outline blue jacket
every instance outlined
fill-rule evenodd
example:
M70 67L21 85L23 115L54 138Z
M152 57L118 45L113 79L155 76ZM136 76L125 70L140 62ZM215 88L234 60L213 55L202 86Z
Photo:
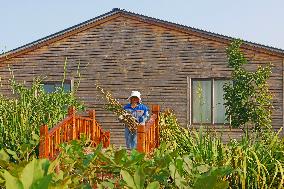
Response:
M149 108L145 105L141 103L140 103L134 108L132 108L130 103L124 106L124 110L125 110L131 113L133 117L135 117L138 122L138 123L145 124L145 123L149 117Z

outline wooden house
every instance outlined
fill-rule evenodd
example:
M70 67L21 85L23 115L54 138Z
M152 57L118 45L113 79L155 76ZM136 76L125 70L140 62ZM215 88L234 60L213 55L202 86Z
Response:
M2 85L0 92L5 95L11 95L8 83L10 76L8 65L13 70L16 81L24 81L29 85L34 77L46 76L44 83L49 91L62 80L64 71L64 63L67 58L67 74L65 86L68 91L80 80L80 84L76 94L88 108L94 108L98 119L104 129L111 130L112 143L124 144L123 132L124 128L113 114L104 109L101 95L95 87L95 83L110 91L123 104L127 104L127 99L133 89L141 92L143 103L149 106L153 104L159 104L162 110L168 108L174 110L182 126L187 127L199 126L200 122L207 123L212 127L224 131L226 135L234 137L239 135L240 131L235 129L231 130L224 120L224 111L222 95L222 84L230 79L231 70L228 66L226 52L227 45L235 39L229 37L178 24L172 23L119 9L114 9L107 13L59 32L10 51L0 56L0 74ZM271 79L269 79L270 89L274 96L273 126L276 130L283 126L284 88L283 82L284 50L270 47L250 42L244 42L242 50L250 62L247 68L253 70L268 63L273 63ZM202 110L204 115L200 117L199 101L196 94L197 87L203 89L204 106ZM76 73L79 65L80 76Z

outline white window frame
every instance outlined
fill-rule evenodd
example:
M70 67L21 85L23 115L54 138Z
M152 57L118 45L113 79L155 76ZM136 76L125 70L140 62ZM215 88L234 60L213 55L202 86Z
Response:
M199 124L208 125L230 125L230 119L229 122L221 123L215 123L214 120L215 120L214 117L215 99L216 101L214 94L214 82L217 80L228 81L231 79L227 77L221 77L199 78L195 78L187 77L187 120L188 126L195 125L201 125ZM193 96L193 91L192 84L193 86L193 81L211 81L211 119L211 123L193 123L193 100L192 102Z

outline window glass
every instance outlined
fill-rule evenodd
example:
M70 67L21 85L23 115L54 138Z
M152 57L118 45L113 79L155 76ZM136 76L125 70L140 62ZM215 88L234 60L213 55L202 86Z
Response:
M230 81L226 80L214 80L214 103L213 107L214 123L228 123L228 121L226 119L225 114L226 110L224 104L225 102L224 97L224 93L223 86Z
M46 93L50 93L55 92L57 87L61 87L62 86L62 82L60 81L58 82L43 82L43 88ZM70 92L71 90L71 84L70 82L66 82L63 84L63 88L65 92Z
M199 81L193 81L192 86L192 92L193 90L192 99L192 109L193 115L192 117L193 123L211 123L211 91L212 87L211 86L212 84L210 80L203 80Z
M71 84L69 83L64 83L63 86L65 92L70 92L71 90ZM62 86L61 84L60 86Z
M55 91L55 87L54 84L43 84L43 88L46 93L51 93Z

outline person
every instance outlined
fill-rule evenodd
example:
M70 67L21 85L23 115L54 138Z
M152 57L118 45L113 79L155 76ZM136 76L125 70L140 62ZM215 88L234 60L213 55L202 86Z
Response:
M144 125L149 117L149 109L146 105L142 104L141 99L141 93L138 91L132 91L129 97L128 96L129 103L124 106L124 110L128 111L137 121L139 124ZM137 146L137 129L136 132L131 132L127 126L125 128L125 133L126 147L129 149L135 149Z

